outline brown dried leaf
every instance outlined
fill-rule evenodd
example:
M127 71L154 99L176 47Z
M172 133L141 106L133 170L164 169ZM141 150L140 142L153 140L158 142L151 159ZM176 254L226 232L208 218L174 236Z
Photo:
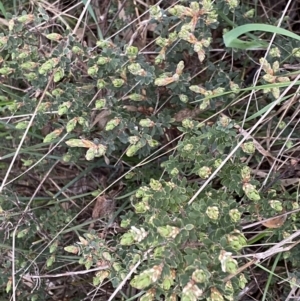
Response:
M113 199L109 198L108 198L104 195L98 197L95 203L92 214L92 218L95 219L101 217L103 217L109 215L114 211L115 207L115 202Z
M174 115L175 120L176 122L180 122L187 118L191 118L192 119L196 117L201 111L199 108L196 108L192 110L186 108L186 109L181 110Z

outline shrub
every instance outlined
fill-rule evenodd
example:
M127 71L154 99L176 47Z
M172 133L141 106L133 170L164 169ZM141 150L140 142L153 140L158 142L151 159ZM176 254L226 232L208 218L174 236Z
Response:
M277 162L252 136L247 137L238 110L244 110L243 104L234 106L242 93L254 88L243 88L239 70L229 68L229 59L216 58L210 50L214 47L224 47L220 30L229 29L228 15L236 14L236 24L243 25L248 8L234 1L200 2L184 1L182 4L163 9L157 5L151 7L148 23L155 27L155 58L148 55L135 46L111 39L98 40L91 48L79 42L70 29L62 29L61 24L52 27L48 15L41 7L37 13L9 16L9 29L0 36L1 56L2 95L1 115L11 115L13 122L2 127L8 137L19 148L4 155L3 160L18 155L21 170L26 172L20 179L26 181L27 166L33 166L36 174L51 170L57 165L71 167L77 165L91 171L94 167L114 173L111 177L105 175L105 184L96 186L97 190L80 196L97 196L90 223L105 215L108 224L100 230L88 228L82 221L81 206L62 207L66 199L61 196L76 179L55 194L45 188L45 194L29 196L23 191L10 186L2 190L1 209L7 236L2 239L16 244L13 267L17 271L16 279L21 281L24 299L44 298L47 290L46 281L38 291L27 285L35 293L25 293L25 277L49 269L65 271L63 262L68 261L72 269L78 263L88 269L96 269L93 279L93 286L103 285L106 278L118 293L123 283L142 291L140 300L207 300L212 301L233 300L245 286L250 275L244 267L245 259L239 255L257 239L244 231L243 223L269 218L298 207L294 198L294 191L279 194L276 188L263 189L264 184L254 173L253 164L257 165L263 155ZM280 73L277 51L273 49L267 58L260 60L264 75L257 90L265 89L265 100L274 101L289 83L289 76ZM276 224L264 223L272 232L266 230L258 239L275 242L291 234L297 218L295 214L285 219L277 220ZM12 280L10 274L11 265L7 246L3 246L1 284L11 293ZM266 111L267 102L262 102L257 109L251 107L252 116L246 120L245 128L251 128L251 121ZM115 214L115 196L119 187L113 184L123 178L122 199L128 200L124 206L117 202L119 213ZM296 265L297 249L284 254L286 260ZM231 52L232 60L240 61L245 55L241 52ZM290 48L297 49L296 42L290 42L282 52L287 56ZM109 233L114 220L118 226L116 232ZM17 187L22 183L11 173L12 179ZM87 209L93 203L89 198L82 206ZM297 138L286 132L283 137ZM123 170L116 169L120 160ZM274 124L272 130L279 132Z

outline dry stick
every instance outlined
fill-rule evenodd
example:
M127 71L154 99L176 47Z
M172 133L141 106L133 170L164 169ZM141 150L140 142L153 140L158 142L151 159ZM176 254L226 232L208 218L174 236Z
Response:
M76 34L76 32L79 27L85 13L91 1L92 0L88 0L84 7L84 8L79 18L75 27L73 31L73 34Z
M105 37L111 28L114 23L114 22L123 8L127 1L128 0L124 0L119 7L118 10L114 15L108 27L103 35L103 37Z
M41 162L45 158L65 139L68 134L67 132L54 146L49 149L47 153L42 156L37 162L32 165L22 173L17 176L8 182L4 186L8 185L13 182L27 173Z
M226 276L223 281L226 282L233 278L234 277L253 264L255 264L260 261L266 259L266 258L278 253L288 251L300 242L300 241L297 241L286 247L282 246L288 243L291 243L292 239L300 235L300 230L298 230L287 238L278 243L267 251L258 253L240 256L233 256L234 258L239 257L253 257L255 258L241 267L236 271L236 273Z
M117 35L125 29L134 23L138 20L143 16L147 14L149 11L149 9L147 10L137 18L132 21L125 26L121 29L106 39L108 40ZM156 5L158 5L164 0L159 0L158 4L157 2ZM177 3L180 1L175 2Z
M274 216L270 218L266 219L256 222L249 224L245 226L242 226L243 231L244 230L261 224L272 220L275 218L284 217L282 216L288 215L293 213L298 212L300 211L300 208L296 209L295 209L291 211L283 213L284 214L276 215L274 218Z
M69 272L58 274L50 274L35 276L37 275L26 275L29 277L33 279L46 278L54 278L70 276L85 274L96 271L108 269L111 266L107 265L104 265L106 266L103 266L87 270L78 271L74 272Z

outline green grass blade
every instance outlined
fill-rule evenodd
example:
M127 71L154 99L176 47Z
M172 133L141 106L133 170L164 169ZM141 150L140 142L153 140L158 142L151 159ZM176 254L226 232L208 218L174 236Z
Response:
M2 1L0 1L0 11L6 20L6 10L4 6Z
M223 39L226 47L248 50L252 50L257 49L266 48L268 44L266 42L257 40L249 41L244 41L237 38L246 33L253 31L258 31L274 33L286 36L300 41L300 36L289 31L278 27L266 24L247 24L235 28L223 35Z
M97 27L98 38L101 40L103 40L103 35L98 23L96 16L93 9L91 5L90 6L89 4L87 9L94 21ZM81 0L84 5L86 5L87 1L88 0Z

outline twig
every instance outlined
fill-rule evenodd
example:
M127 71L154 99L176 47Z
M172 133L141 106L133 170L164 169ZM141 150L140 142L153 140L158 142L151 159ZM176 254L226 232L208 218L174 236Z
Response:
M104 270L109 268L109 265L105 265L105 266L98 267L93 269L79 271L56 274L50 275L52 274L40 275L23 275L29 277L33 279L40 278L52 278L65 277L77 275L90 273L91 272L99 271L100 270Z

